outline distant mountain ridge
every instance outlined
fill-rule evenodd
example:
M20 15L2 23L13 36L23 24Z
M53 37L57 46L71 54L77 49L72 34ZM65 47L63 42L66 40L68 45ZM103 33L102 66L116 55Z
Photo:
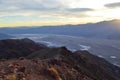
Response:
M57 26L53 26L37 27L28 27L30 28L25 27L19 28L21 27L17 28L1 28L0 31L1 32L13 34L50 34L65 35L75 36L84 37L90 38L105 39L114 39L119 40L120 38L120 20L112 20L110 21L105 21L97 23L92 23L77 25L69 25Z

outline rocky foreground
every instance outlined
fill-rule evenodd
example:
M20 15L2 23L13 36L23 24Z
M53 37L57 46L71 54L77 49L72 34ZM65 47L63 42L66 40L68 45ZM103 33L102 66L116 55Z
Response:
M116 66L115 66L103 59L93 55L86 51L80 51L72 52L68 50L68 49L64 47L54 48L50 48L45 46L41 44L36 43L28 39L24 39L12 40L8 39L10 40L1 40L0 43L0 80L120 80L120 68Z

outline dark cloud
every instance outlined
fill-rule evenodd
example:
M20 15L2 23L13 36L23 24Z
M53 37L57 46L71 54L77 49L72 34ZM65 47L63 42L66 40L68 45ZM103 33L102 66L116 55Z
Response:
M120 7L120 2L115 2L117 3L110 3L105 5L105 7L111 8L115 8Z
M73 12L82 12L93 11L93 9L89 8L70 8L72 9L68 9L68 11Z

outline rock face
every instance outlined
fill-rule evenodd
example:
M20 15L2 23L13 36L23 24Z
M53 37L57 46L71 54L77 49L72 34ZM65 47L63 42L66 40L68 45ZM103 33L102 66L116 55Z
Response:
M34 51L30 51L30 53L23 57L26 57L17 59L10 58L9 60L1 60L0 63L0 79L3 80L120 80L120 68L111 64L105 60L96 56L90 54L89 52L85 51L80 51L72 52L65 48L66 47L53 48L49 48L42 45L43 46L38 45L32 41L27 39L24 39L20 40L7 40L8 42L15 45L15 43L20 46L24 47L24 50L31 50L31 48L35 50ZM12 50L13 49L20 51L21 54L23 54L21 50L16 49L16 47L12 46ZM7 49L11 48L7 46L7 48L6 47L2 47L2 49L5 48ZM24 45L22 44L20 43L24 43ZM28 44L29 42L29 46Z

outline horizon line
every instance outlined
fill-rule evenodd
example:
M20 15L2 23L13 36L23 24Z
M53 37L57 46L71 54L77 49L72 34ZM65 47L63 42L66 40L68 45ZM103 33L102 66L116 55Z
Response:
M95 22L82 23L80 24L81 23L75 24L70 23L72 24L55 24L49 25L51 24L47 25L34 25L28 26L30 25L23 26L25 25L21 26L3 26L5 27L1 26L0 27L1 28L27 28L31 27L29 28L34 27L51 27L62 26L71 25L69 26L75 25L73 26L82 25L91 24L95 24L103 22L114 21L120 21L120 19L113 19L109 20L106 20Z

